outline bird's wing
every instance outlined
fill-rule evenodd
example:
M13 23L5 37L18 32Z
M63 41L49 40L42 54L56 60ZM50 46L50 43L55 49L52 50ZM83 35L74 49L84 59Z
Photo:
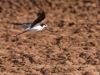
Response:
M10 24L19 25L30 24L32 23L12 23Z
M36 24L40 22L45 19L45 15L44 11L43 11L36 20L32 23L31 27L32 27Z

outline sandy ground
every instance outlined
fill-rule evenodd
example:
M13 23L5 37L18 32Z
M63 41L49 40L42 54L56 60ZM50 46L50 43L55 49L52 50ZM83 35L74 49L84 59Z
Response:
M0 75L100 75L100 1L98 0L0 0ZM24 34L19 36L16 38L12 37L13 34L23 31L25 28L21 26L17 26L10 23L14 22L21 23L33 22L37 17L37 16L43 9L46 14L46 18L40 23L47 23L48 27L41 31L36 33L32 32L28 32Z

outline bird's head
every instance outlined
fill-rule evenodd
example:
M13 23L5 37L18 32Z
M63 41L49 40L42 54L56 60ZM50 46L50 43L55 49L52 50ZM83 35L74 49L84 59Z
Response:
M47 27L47 24L41 24L42 27Z

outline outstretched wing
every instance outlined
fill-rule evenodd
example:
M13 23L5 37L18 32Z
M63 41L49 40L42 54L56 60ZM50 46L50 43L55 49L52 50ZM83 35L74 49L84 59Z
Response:
M45 15L44 11L43 11L36 20L32 23L31 27L32 27L36 24L40 22L45 19Z
M30 24L32 23L19 23L15 22L17 23L14 22L10 24L19 25Z

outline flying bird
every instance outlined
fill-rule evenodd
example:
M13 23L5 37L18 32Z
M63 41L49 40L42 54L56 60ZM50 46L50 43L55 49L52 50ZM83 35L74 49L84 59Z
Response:
M44 28L47 27L47 24L40 24L41 21L45 19L45 14L43 10L42 14L41 12L37 19L32 22L34 23L27 23L21 24L23 23L11 23L13 24L25 26L27 28L25 30L17 34L13 35L13 37L17 37L17 36L29 31L31 31L35 32L40 31Z

